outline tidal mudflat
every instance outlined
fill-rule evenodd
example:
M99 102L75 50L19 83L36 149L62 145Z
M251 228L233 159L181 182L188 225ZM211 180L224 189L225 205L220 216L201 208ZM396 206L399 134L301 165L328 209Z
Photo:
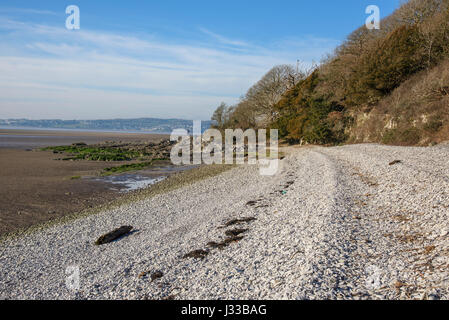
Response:
M102 176L106 169L128 164L130 161L90 161L86 160L66 161L57 160L62 154L49 151L41 151L44 147L69 145L79 143L84 143L89 145L115 142L123 144L156 144L168 138L168 135L131 133L40 130L14 130L0 129L0 235L54 219L107 203L128 192L132 192L137 189L146 187L186 167L176 168L163 161L147 168L137 171L130 170L122 174L113 172L109 175Z

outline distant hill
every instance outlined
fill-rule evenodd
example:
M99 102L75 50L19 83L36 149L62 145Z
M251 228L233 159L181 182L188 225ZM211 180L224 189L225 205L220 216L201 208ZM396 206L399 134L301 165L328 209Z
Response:
M175 129L185 129L192 133L193 121L189 120L175 119L141 118L134 119L120 119L98 120L61 120L57 119L39 120L17 119L12 119L0 120L0 126L7 127L21 127L38 128L61 129L103 130L124 131L138 131L154 133L170 133ZM203 131L209 128L211 123L210 121L202 121L202 131Z

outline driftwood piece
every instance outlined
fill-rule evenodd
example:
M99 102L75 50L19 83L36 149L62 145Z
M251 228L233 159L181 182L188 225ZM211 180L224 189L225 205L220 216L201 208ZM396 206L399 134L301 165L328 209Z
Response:
M402 163L402 161L400 160L395 160L389 163L390 166L393 165L400 163Z
M109 243L129 233L134 228L131 226L121 226L121 227L114 230L99 237L95 243L96 245L100 245L104 244Z

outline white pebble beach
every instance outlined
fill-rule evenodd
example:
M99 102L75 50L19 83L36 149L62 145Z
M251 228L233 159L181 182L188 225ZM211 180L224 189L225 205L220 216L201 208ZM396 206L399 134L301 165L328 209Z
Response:
M95 214L53 225L19 237L7 238L0 243L0 299L449 299L449 144L423 148L382 146L374 143L336 147L289 147L276 175L262 177L256 165L241 165L219 174L175 189ZM107 244L94 245L99 236L123 225L133 226L133 233ZM236 228L248 229L240 234L243 238L221 249L208 246L211 241L219 242L225 239L225 231ZM73 289L66 285L68 267L79 268L79 289ZM204 258L183 258L186 253L200 249L209 252ZM223 228L232 218L252 217L256 219ZM159 270L163 276L152 280L150 274ZM394 159L402 161L389 166Z

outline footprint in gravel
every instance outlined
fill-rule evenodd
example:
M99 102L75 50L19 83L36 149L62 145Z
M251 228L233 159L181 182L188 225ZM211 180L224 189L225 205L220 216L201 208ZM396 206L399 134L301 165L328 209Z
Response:
M226 247L228 245L225 241L217 243L218 242L212 241L207 243L207 246L214 248L222 249Z
M158 270L159 271L156 271L152 272L150 276L152 282L153 281L163 277L163 272ZM149 274L151 272L149 271L143 271L145 272L141 272L138 277L141 278L142 278Z
M207 243L208 246L214 248L223 249L229 245L229 244L240 241L241 240L245 237L242 236L232 236L227 238L223 241L218 243L213 241Z
M219 228L223 228L238 224L240 224L254 221L257 218L253 217L243 217L245 218L240 218L232 219L225 223L224 226L219 227Z
M268 199L262 198L255 200L248 201L246 204L247 206L251 206L257 208L269 207L269 205L265 203L259 204L259 202L266 200Z
M209 253L209 251L200 249L196 250L194 250L188 253L183 256L184 259L187 258L204 259Z
M228 229L225 233L226 236L233 237L240 235L240 234L248 231L248 229L244 229L236 228L238 229L229 230Z
M283 186L286 188L290 187L293 183L294 185L294 181L287 181L285 185Z

